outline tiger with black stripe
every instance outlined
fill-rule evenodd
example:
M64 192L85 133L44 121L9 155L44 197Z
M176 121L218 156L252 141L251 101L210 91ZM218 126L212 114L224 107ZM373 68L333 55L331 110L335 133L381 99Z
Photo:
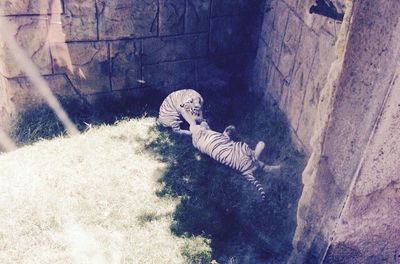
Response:
M189 130L181 129L182 118L190 124L195 123L195 120L203 120L202 108L203 104L203 99L201 95L196 91L192 89L181 89L183 90L178 90L171 93L166 97L160 107L159 114L157 121L158 124L163 126L172 128L173 131L179 134L187 135L191 135L191 132Z
M279 165L272 166L264 164L259 158L265 147L265 143L263 141L259 141L256 146L255 150L251 149L246 143L233 141L230 137L235 128L234 126L228 126L223 133L221 133L211 130L207 123L203 121L199 124L194 123L190 125L190 130L192 134L192 142L195 148L219 162L230 167L240 172L247 180L253 184L261 195L262 199L265 200L265 192L262 186L256 179L253 174L256 170L261 169L265 172L270 172L279 170L281 166Z

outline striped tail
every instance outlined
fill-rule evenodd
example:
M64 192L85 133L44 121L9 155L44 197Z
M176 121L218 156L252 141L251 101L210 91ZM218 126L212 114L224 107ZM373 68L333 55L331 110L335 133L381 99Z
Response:
M265 192L263 188L260 183L256 180L252 173L253 172L247 172L243 173L243 175L246 179L256 187L258 192L259 192L263 201L265 200L266 196Z

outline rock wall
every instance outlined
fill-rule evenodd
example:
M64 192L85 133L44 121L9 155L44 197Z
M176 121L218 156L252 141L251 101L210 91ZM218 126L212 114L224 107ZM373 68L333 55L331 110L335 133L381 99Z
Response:
M400 263L400 229L399 225L400 213L400 168L398 160L400 151L400 85L399 81L400 73L400 2L396 0L381 2L369 0L355 3L353 21L351 26L345 62L336 101L337 115L333 121L336 128L331 128L326 140L332 140L331 146L326 148L327 152L336 153L337 158L329 159L329 165L336 175L336 183L343 189L350 188L348 195L343 203L344 207L336 224L324 263Z
M286 114L295 133L310 154L310 158L302 176L304 186L297 210L297 226L293 241L293 251L288 263L399 263L399 231L397 223L399 216L399 179L396 159L398 146L397 139L399 100L397 79L399 74L399 20L400 2L394 0L381 2L371 0L355 1L352 8L352 1L344 1L345 20L340 25L330 19L307 13L313 2L288 1L272 1L267 7L255 63L254 82L257 89L265 92L266 98L272 98ZM337 35L328 33L329 20L335 26ZM317 31L314 25L321 25ZM334 6L342 6L337 1ZM321 24L321 19L327 21Z
M101 95L141 94L145 90L169 91L175 89L191 87L199 89L209 89L225 86L233 79L239 83L248 78L249 66L255 55L261 19L263 0L244 1L240 0L219 1L205 0L126 0L122 1L100 0L64 0L40 1L19 0L15 1L1 1L0 6L0 15L4 16L12 24L15 37L38 67L56 95L82 97L90 101ZM30 105L42 102L7 50L4 46L0 52L0 60L8 62L0 72L9 82L12 100L16 106L16 112L21 111Z
M264 92L278 104L280 109L285 112L293 130L306 150L310 150L310 140L313 132L310 128L314 125L317 107L322 87L324 87L330 67L335 58L335 44L341 26L341 22L322 16L309 13L309 9L316 2L312 0L303 1L291 0L272 0L267 2L262 27L258 44L257 56L254 64L253 83L253 89ZM342 2L334 1L338 12L344 12L344 6Z

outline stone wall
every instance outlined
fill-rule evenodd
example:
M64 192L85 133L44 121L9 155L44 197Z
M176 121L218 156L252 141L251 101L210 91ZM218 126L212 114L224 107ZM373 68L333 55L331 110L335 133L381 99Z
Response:
M267 2L262 27L258 44L257 56L254 63L253 88L259 91L266 92L266 96L272 98L286 114L294 133L300 140L305 150L310 150L310 141L315 120L317 106L322 88L325 84L329 69L335 58L334 46L341 26L341 22L322 16L309 13L309 8L316 2L312 0L303 1L291 0L272 0ZM333 1L339 12L344 12L344 6L341 2Z
M250 63L255 55L261 19L263 0L231 0L227 1L197 0L126 0L122 1L100 0L68 0L38 1L19 0L15 1L1 1L0 12L13 26L14 36L32 59L55 93L60 96L71 96L82 97L90 101L100 95L132 94L140 96L144 90L167 91L182 88L212 89L227 85L232 79L243 83L248 76ZM33 104L43 102L11 57L4 46L0 52L0 59L7 62L1 73L9 82L12 99L18 112Z
M288 263L399 263L399 231L397 222L400 214L399 201L398 153L399 93L399 45L400 27L399 20L400 2L395 0L380 2L371 0L355 1L352 8L352 1L332 1L336 7L346 13L342 23L307 12L316 1L272 0L266 7L253 75L253 88L265 94L266 100L272 99L286 115L295 135L303 145L304 150L311 155L302 177L304 186L297 210L297 226L293 241L293 250Z

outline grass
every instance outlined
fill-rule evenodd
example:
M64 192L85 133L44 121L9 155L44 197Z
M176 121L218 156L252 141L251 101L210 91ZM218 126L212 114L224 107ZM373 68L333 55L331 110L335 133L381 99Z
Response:
M41 107L28 111L15 123L13 136L22 145L39 142L11 153L0 156L0 166L9 168L0 172L0 178L5 184L0 189L0 195L8 202L0 210L0 245L6 240L5 251L0 250L0 263L22 262L40 253L37 263L70 263L77 255L83 264L90 255L106 263L211 263L283 263L291 247L291 241L295 227L296 205L301 192L300 174L304 165L304 155L293 146L285 118L273 104L264 104L253 95L233 89L224 91L200 91L205 100L205 116L213 130L222 131L228 124L233 124L238 128L236 138L246 142L252 147L260 140L265 140L267 148L260 159L271 164L283 163L284 168L281 174L260 174L256 175L267 191L267 201L263 202L250 184L245 181L242 176L194 150L189 137L172 134L167 130L155 126L153 118L142 118L144 112L148 116L155 116L164 95L151 95L139 101L127 98L123 100L109 100L96 102L94 110L79 102L63 100L64 106L83 134L72 138L64 137L62 127L47 108ZM14 232L8 224L22 227ZM82 241L91 247L86 249Z
M156 124L153 118L143 118L138 120L122 121L113 126L101 126L87 130L84 134L70 138L59 137L49 141L41 141L33 145L0 156L0 179L3 184L0 187L0 263L185 263L193 256L195 264L204 259L211 259L211 250L207 240L200 237L182 237L173 235L170 230L173 220L172 215L181 199L169 197L160 198L155 195L163 186L158 181L165 171L167 165L154 159L139 142L156 134L147 132Z

